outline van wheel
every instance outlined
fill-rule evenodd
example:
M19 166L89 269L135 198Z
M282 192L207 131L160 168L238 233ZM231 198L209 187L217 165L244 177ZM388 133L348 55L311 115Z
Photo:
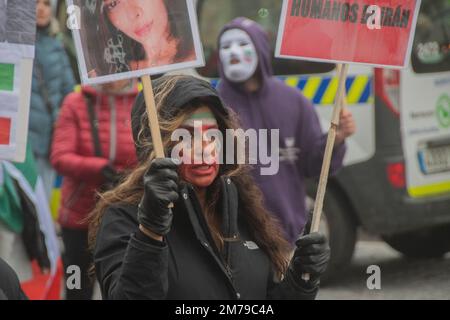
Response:
M426 229L413 232L404 233L390 236L383 236L383 238L391 247L408 257L415 258L435 258L443 256L446 253L450 251L450 225L446 225L433 228Z
M356 224L351 215L349 206L332 187L328 187L324 202L323 213L320 226L320 232L324 234L329 241L331 251L329 267L321 279L321 283L324 284L331 282L339 275L341 271L347 267L351 260L355 248L356 238ZM307 209L313 211L315 192L314 190L308 190Z

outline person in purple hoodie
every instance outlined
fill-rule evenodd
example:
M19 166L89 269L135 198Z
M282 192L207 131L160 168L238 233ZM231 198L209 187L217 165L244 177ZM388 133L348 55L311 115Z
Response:
M221 80L217 89L225 103L239 115L243 127L247 129L279 129L279 171L274 175L263 175L260 170L253 170L255 179L264 193L266 206L279 219L287 240L293 244L304 228L307 220L305 199L306 195L304 182L306 178L319 176L323 159L327 136L322 131L312 103L303 96L298 90L287 86L273 75L271 60L272 53L267 35L263 28L255 22L246 18L236 18L223 28L218 38L219 54L219 69ZM355 133L355 123L351 113L345 109L341 114L331 168L332 175L341 167L346 150L345 139ZM256 164L255 169L261 168L261 164Z

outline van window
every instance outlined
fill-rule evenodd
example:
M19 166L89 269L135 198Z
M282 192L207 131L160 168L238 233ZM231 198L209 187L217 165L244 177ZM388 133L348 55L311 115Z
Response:
M197 70L202 76L210 78L215 78L219 76L217 66L218 61L217 38L223 26L232 20L237 17L246 17L255 21L262 25L268 33L272 48L274 51L276 41L282 2L277 0L199 0L197 6L200 33L203 45L206 63L206 66ZM273 58L272 64L275 75L282 75L305 74L329 72L334 69L334 64L279 59Z
M450 71L450 0L430 0L426 1L422 1L422 4L418 19L415 38L413 46L412 57L412 64L413 68L416 73L430 73L435 72Z

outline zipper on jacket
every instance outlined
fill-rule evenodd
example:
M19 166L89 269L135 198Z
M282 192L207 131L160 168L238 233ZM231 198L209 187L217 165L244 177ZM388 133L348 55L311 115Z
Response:
M234 280L232 272L228 264L226 264L224 265L230 279L233 284L234 284Z
M207 249L214 258L222 266L225 271L225 273L230 282L232 288L236 296L239 300L239 293L237 293L237 289L235 287L234 279L231 268L230 268L228 262L227 264L219 251L216 247L214 241L211 244L215 246L216 250L211 247L207 242L207 235L205 234L207 231L211 238L209 227L206 222L206 220L203 215L203 212L200 212L200 215L202 215L207 228L207 230L202 230L205 235L205 242L199 239L205 249ZM192 199L195 204L193 207L194 210L196 210L196 206L201 211L201 207L197 197L193 196ZM188 189L195 195L195 190L192 185L188 184ZM201 229L202 229L200 221L198 221ZM200 220L200 217L196 218ZM194 214L198 216L195 212Z

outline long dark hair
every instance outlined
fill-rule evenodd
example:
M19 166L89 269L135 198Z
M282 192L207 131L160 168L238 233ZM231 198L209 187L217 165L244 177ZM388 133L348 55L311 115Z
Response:
M277 275L281 277L287 269L290 246L284 238L277 220L264 208L262 192L255 184L247 166L238 164L221 164L219 176L229 176L235 184L239 195L240 215L244 218L255 241L269 257ZM100 200L90 216L89 242L91 250L94 248L97 234L103 216L107 208L114 204L127 204L137 206L143 194L143 177L155 157L150 135L146 134L148 125L148 118L146 113L140 118L141 124L136 144L141 152L145 152L145 156L139 155L140 163L115 189L100 195ZM224 134L226 129L238 129L238 122L234 113L224 114L217 111L209 99L200 97L189 102L179 110L175 116L168 119L164 117L164 109L169 108L165 103L165 99L175 86L176 82L188 76L168 76L162 84L154 88L155 94L155 100L160 120L161 132L164 147L166 152L170 151L174 143L171 139L172 132L179 127L192 112L201 106L209 106L214 113L219 125L219 129ZM220 181L218 177L207 191L207 206L205 214L213 239L220 249L228 239L224 238L220 230L221 217L220 208Z
M85 46L83 49L85 58L87 71L95 70L98 77L99 76L122 72L131 71L130 64L131 61L137 61L145 59L146 54L142 45L138 42L132 39L116 28L109 20L106 12L101 12L102 4L103 0L90 1L84 0L74 0L74 4L81 8L81 26L80 35ZM163 0L167 10L170 30L170 35L178 41L177 53L174 59L174 63L182 60L194 52L193 38L189 24L189 18L187 4L186 0ZM122 48L129 49L128 51L123 51L117 46L118 52L123 59L116 58L111 61L106 61L105 56L105 51L109 46L110 43L116 46L120 44Z

